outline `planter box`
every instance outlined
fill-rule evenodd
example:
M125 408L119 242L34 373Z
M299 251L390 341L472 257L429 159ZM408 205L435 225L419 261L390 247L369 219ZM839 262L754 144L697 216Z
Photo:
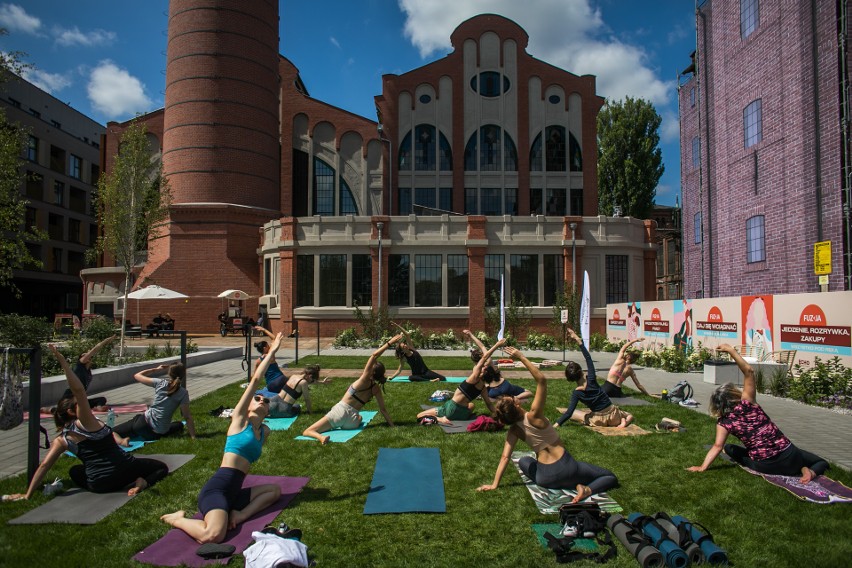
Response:
M703 382L713 384L719 385L727 383L741 384L742 380L742 376L735 362L729 361L725 361L707 360L704 365Z

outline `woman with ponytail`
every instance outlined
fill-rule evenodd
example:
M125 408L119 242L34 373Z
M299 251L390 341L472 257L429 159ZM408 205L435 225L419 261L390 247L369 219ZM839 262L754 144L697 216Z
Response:
M183 423L179 421L172 421L173 414L179 407L186 422L186 428L191 438L195 440L195 431L193 419L190 410L190 400L188 392L182 385L186 379L186 370L184 364L176 363L170 366L161 365L135 373L134 379L140 383L155 388L154 400L145 413L137 415L132 419L115 427L114 430L120 437L151 441L183 431ZM155 378L148 374L159 373L168 369L167 378Z

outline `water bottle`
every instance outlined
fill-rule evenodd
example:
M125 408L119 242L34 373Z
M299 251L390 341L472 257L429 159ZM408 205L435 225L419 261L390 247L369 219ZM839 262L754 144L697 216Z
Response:
M661 396L662 400L668 400L668 391L667 389L663 389L661 393Z
M113 428L115 424L115 415L114 411L111 407L107 413L106 420L106 425L110 427L111 428Z

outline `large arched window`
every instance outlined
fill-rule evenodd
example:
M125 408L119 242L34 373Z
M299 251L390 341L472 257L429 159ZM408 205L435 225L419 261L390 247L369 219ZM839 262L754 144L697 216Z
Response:
M408 132L404 137L398 151L398 171L412 171L412 164L415 171L436 171L436 167L441 171L452 171L452 153L448 139L434 125L422 124L416 126L414 130Z
M517 171L517 152L515 144L511 137L498 126L492 124L482 126L477 133L472 134L465 146L465 171Z
M582 161L582 151L579 143L573 134L569 132L569 163L570 171L577 171L579 172L583 170Z
M335 187L336 172L331 166L322 160L314 157L313 186L313 215L330 216L351 214L358 215L357 205L350 188L343 178L339 177L339 188Z
M580 144L573 133L568 132L566 137L566 130L564 126L552 125L545 129L544 138L541 133L535 137L530 150L530 171L553 171L558 172L571 171L582 171L582 152Z
M566 134L564 126L547 126L545 133L545 159L546 171L566 171L567 160L566 143Z

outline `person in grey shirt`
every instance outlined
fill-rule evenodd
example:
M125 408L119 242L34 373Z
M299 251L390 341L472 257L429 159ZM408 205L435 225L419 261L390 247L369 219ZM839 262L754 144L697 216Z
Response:
M183 423L179 421L172 421L173 414L179 407L186 422L186 429L192 439L196 438L193 419L190 410L190 400L188 392L182 385L186 375L186 370L183 364L177 363L170 366L162 365L136 373L133 379L155 389L154 400L145 413L137 415L132 419L115 427L114 431L121 437L149 441L156 440L161 437L183 432ZM148 375L161 372L168 369L168 375L164 378L155 378Z

